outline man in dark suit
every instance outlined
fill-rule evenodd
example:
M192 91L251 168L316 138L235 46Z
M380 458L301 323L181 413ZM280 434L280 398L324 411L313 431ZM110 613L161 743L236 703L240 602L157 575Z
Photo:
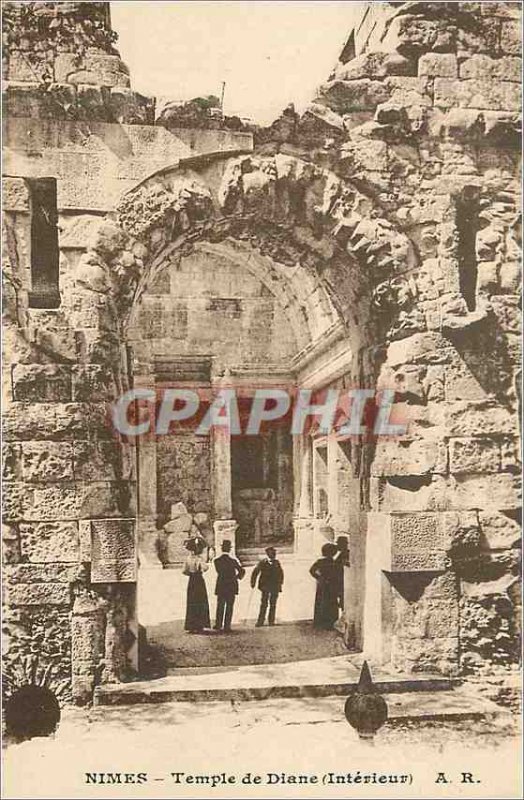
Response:
M282 589L284 577L284 573L280 564L276 557L276 550L272 547L268 547L265 551L267 556L259 562L253 571L251 577L251 587L255 587L258 579L258 587L261 592L261 600L260 609L256 626L259 627L263 625L265 620L267 610L269 605L268 625L275 625L276 607L278 596Z
M245 571L238 560L230 555L231 547L231 540L223 540L221 547L223 553L213 561L217 572L217 579L215 591L217 598L217 608L215 630L227 632L231 632L231 622L236 595L238 594L238 581L244 577Z

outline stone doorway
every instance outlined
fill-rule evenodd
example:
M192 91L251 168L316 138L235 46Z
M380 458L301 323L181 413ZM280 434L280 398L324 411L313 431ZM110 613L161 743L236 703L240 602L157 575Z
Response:
M293 475L293 446L291 433L277 428L255 436L232 436L231 441L231 484L233 517L238 524L236 538L239 555L255 548L261 551L269 545L288 548L292 546L294 537L293 528L294 498Z

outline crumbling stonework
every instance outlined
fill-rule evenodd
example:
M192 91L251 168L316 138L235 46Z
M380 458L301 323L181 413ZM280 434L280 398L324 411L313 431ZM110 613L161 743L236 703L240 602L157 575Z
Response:
M325 384L396 389L395 411L408 420L407 434L400 439L351 443L348 464L328 441L328 462L340 465L328 492L337 532L350 535L351 567L345 607L347 636L371 657L404 670L472 671L487 663L511 664L517 659L518 452L520 252L519 219L520 10L517 3L385 3L374 7L375 26L353 59L340 62L302 118L290 109L269 130L258 133L254 151L250 134L206 130L191 138L153 123L152 100L135 95L114 46L103 3L25 4L22 38L10 37L6 48L5 309L4 532L10 659L41 643L41 618L50 615L48 661L72 676L74 697L85 702L97 681L125 679L136 666L135 521L158 528L159 522L137 493L135 448L112 431L108 407L145 368L131 357L140 316L155 297L170 294L165 275L205 252L211 261L225 255L241 271L247 261L262 283L271 279L281 294L293 333L282 356L307 354L290 372L297 384L322 365L322 348L347 346L352 356L344 371L326 378ZM57 178L60 259L59 308L31 307L31 177ZM305 465L311 456L303 443L295 445L295 532L317 530ZM187 317L179 310L175 330L147 326L151 339L186 339ZM199 508L227 527L227 500L214 494L216 509ZM38 53L31 34L39 14L50 46ZM87 42L77 55L64 32L72 23Z

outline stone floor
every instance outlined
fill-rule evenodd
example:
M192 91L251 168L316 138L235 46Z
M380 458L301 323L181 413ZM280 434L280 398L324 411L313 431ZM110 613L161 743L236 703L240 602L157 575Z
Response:
M361 741L343 718L344 698L283 699L241 703L221 702L182 703L66 710L55 737L8 746L4 756L4 796L8 798L215 798L250 797L277 798L364 797L368 798L463 797L520 797L518 769L520 744L514 723L505 715L480 720L456 718L452 721L409 721L409 713L402 718L402 702L412 702L413 695L388 698L393 719L378 732L373 743ZM401 786L322 784L322 777L330 772L355 775L359 770L360 774L407 774L412 780ZM146 782L140 785L87 786L85 772L147 773ZM174 785L171 772L199 775L233 775L235 785ZM268 773L317 775L320 783L297 787L279 782L269 784ZM459 777L462 770L471 771L480 782L460 788ZM452 786L435 786L437 772L445 769ZM247 773L261 775L262 785L243 785ZM419 710L435 698L416 697Z
M218 634L212 631L201 634L189 634L184 631L182 621L173 621L147 627L147 638L150 658L156 659L159 669L168 674L175 668L199 668L281 663L322 658L346 653L342 638L334 632L315 630L310 622L285 623L269 627L256 628L253 623L235 626L230 634Z

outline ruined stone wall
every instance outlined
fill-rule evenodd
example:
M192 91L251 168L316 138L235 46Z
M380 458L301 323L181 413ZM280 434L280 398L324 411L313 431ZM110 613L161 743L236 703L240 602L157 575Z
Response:
M339 173L355 180L414 244L416 261L395 275L384 262L383 275L374 275L376 300L385 313L396 307L396 319L384 338L384 363L375 360L379 385L395 387L411 425L403 442L378 442L371 471L370 521L366 546L369 565L377 548L390 554L375 561L389 577L389 585L376 588L375 606L388 594L387 612L368 611L369 634L375 635L377 625L388 631L381 644L400 668L439 668L460 662L463 669L477 668L485 659L504 664L516 658L515 616L512 598L517 572L519 529L518 407L520 298L519 157L519 119L521 106L520 9L517 3L385 3L383 17L361 55L338 66L329 82L322 86L310 114L330 126L338 143L335 159ZM410 597L411 576L419 572L419 591Z
M3 472L3 518L5 629L7 636L6 672L15 682L47 670L52 687L62 686L81 703L90 698L95 682L120 679L132 673L136 664L137 634L134 601L136 566L134 517L136 513L134 451L113 435L109 404L129 383L127 356L119 338L118 296L105 305L108 288L101 276L86 297L70 279L95 240L108 258L116 254L106 236L96 233L103 215L113 210L121 194L151 173L193 153L250 148L251 136L217 131L175 132L154 126L154 101L130 90L128 72L114 47L115 36L109 26L108 3L17 3L4 5L4 167L3 194L4 220L4 362L3 383L4 435ZM32 307L33 292L31 222L33 214L30 180L43 177L57 180L59 280L38 298L40 307ZM140 247L122 255L121 269L141 256ZM100 326L107 338L98 336Z

